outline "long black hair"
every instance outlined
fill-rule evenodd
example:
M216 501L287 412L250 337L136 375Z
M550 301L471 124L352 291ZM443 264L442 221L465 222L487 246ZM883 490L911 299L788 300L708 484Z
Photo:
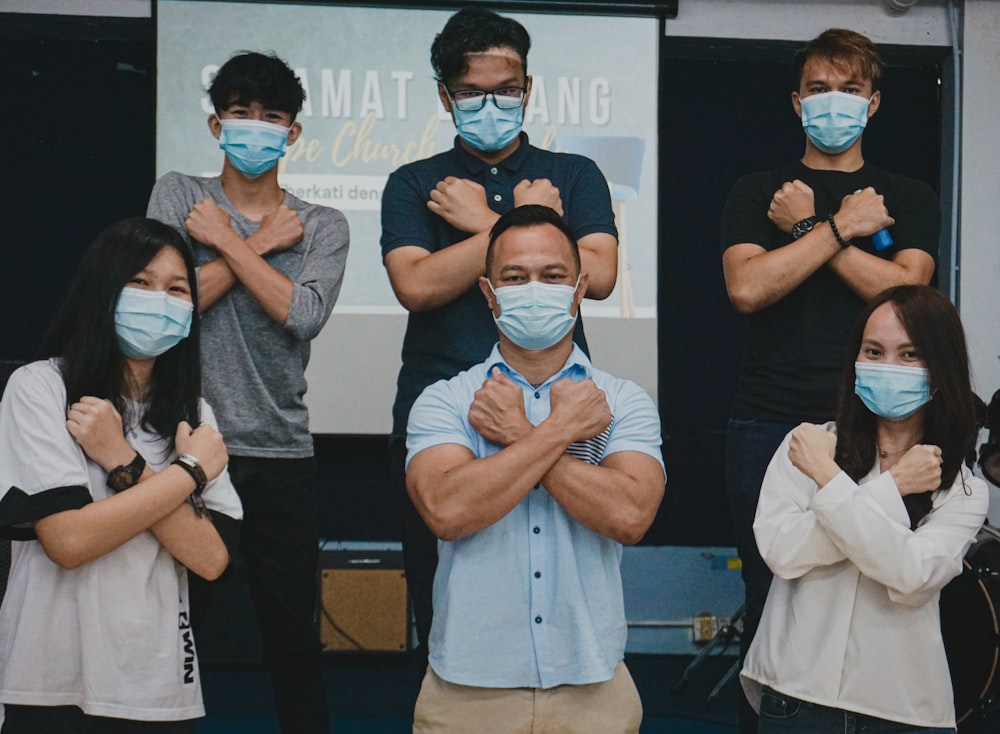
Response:
M166 439L171 449L177 425L182 419L194 426L199 425L200 367L197 280L192 255L181 235L170 226L149 218L131 218L114 223L100 233L85 253L68 292L43 342L41 358L58 358L67 394L67 407L87 395L110 400L122 416L126 427L140 424ZM115 327L115 309L120 293L134 275L144 269L165 246L177 251L185 263L194 307L190 334L176 345L155 359L148 391L144 396L130 396L130 377L125 358L117 343ZM144 414L136 416L129 397L141 398L145 406Z
M838 436L835 459L838 465L856 481L868 474L876 459L876 417L855 394L855 360L860 350L865 326L873 312L886 302L891 305L928 370L932 398L927 405L921 442L938 446L942 450L941 488L951 487L971 449L975 446L977 431L975 399L971 386L968 355L964 331L955 307L943 294L931 287L908 285L890 288L874 298L862 312L849 343L850 361L843 373L837 417ZM904 496L912 528L930 511L932 500L930 492Z

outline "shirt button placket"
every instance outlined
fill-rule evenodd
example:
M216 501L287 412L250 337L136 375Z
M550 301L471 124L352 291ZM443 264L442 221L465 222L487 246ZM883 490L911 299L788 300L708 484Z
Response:
M531 575L530 602L530 614L532 633L541 668L545 667L542 661L546 659L548 647L547 636L543 625L548 616L544 605L546 596L540 582L550 539L544 535L549 529L543 528L541 520L545 518L545 498L542 493L532 492L528 497L529 526L531 530L529 536L529 566ZM541 486L536 485L535 490Z

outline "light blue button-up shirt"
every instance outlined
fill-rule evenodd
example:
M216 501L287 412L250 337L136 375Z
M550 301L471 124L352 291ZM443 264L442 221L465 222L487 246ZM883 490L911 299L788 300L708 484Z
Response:
M525 687L548 688L565 684L586 684L609 680L625 651L626 628L620 571L621 544L593 532L571 517L540 484L505 516L491 526L455 541L438 543L439 559L433 590L434 619L429 642L429 664L442 679L462 685L505 688ZM496 365L523 390L527 419L536 426L550 414L549 390L553 383L567 377L576 381L589 378L605 392L614 422L601 436L571 447L571 454L598 464L605 456L622 451L638 451L655 458L662 467L660 425L655 403L639 386L596 369L576 345L563 368L536 389L506 363L496 346L487 361L446 381L438 381L423 391L411 410L407 432L408 461L420 451L441 444L465 445L478 459L497 453L503 448L484 439L471 427L467 415L475 394Z

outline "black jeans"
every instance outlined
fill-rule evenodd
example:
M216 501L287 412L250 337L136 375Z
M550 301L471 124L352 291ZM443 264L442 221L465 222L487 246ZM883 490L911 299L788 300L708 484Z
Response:
M280 729L283 734L329 734L329 720L322 677L319 639L317 626L319 510L315 459L277 459L231 456L228 469L232 481L242 501L244 516L240 532L240 550L245 562L250 593L260 631L264 663L271 677ZM203 597L192 593L192 603Z
M153 721L139 721L85 715L81 709L75 706L28 706L7 704L5 708L5 716L1 734L194 734L194 720L165 722Z
M811 703L783 694L765 686L762 693L760 708L760 719L759 734L954 734L954 728L933 728L895 722L866 715Z
M405 464L406 454L405 439L399 439L390 444L390 483L393 494L400 498L403 510L402 544L405 576L416 625L420 649L426 653L433 614L432 599L433 583L438 560L437 540L417 511L408 494L405 481Z
M783 439L797 424L770 423L730 418L727 424L725 476L727 491L736 537L738 554L741 560L745 593L743 631L740 641L740 663L744 658L757 629L772 578L771 572L759 554L752 528L763 477L771 459ZM742 734L757 733L757 716L742 692L742 688L738 687L740 700L739 709L740 730Z

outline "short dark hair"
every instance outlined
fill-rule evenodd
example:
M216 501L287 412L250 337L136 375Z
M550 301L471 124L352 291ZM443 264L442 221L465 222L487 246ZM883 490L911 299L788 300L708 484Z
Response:
M527 73L527 55L530 48L530 36L524 27L518 22L481 7L466 7L451 16L442 31L436 36L431 48L431 63L438 81L446 85L468 70L466 54L483 52L495 48L511 48L519 55L524 72Z
M849 69L863 78L871 81L873 91L878 89L884 67L883 61L874 43L864 35L848 29L832 28L825 31L797 51L794 58L797 74L797 80L800 81L806 63L813 58L818 58Z
M507 230L515 228L525 228L544 225L551 225L560 231L566 240L572 255L573 261L578 271L581 269L581 263L578 243L572 231L559 214L551 208L543 205L532 204L519 206L504 214L498 219L491 230L487 252L485 268L488 275L492 266L496 240Z
M877 295L862 311L848 345L849 360L842 378L837 416L838 433L836 459L839 466L856 481L868 474L876 459L876 416L866 408L855 392L855 362L863 341L864 328L873 312L887 302L891 305L928 371L932 397L927 406L922 442L939 446L942 452L941 488L949 488L975 445L978 435L974 394L972 390L966 341L960 318L954 306L943 293L929 286L904 285L891 288ZM914 528L931 507L930 492L906 496L904 500Z
M129 426L141 423L167 441L172 449L177 424L183 419L193 426L199 425L200 367L197 277L190 249L178 231L162 222L146 218L131 218L114 223L100 233L85 253L63 302L42 345L42 358L58 358L67 394L67 407L85 395L109 399ZM120 293L134 275L142 270L167 246L176 250L184 261L191 290L194 311L189 336L155 359L144 415L135 415L129 400L129 373L125 358L118 345L115 326L115 309Z
M294 119L302 108L305 98L304 88L290 67L277 56L247 51L242 51L231 57L217 72L208 90L213 105L217 113L223 111L233 104L248 105L257 101L267 108L289 113Z

